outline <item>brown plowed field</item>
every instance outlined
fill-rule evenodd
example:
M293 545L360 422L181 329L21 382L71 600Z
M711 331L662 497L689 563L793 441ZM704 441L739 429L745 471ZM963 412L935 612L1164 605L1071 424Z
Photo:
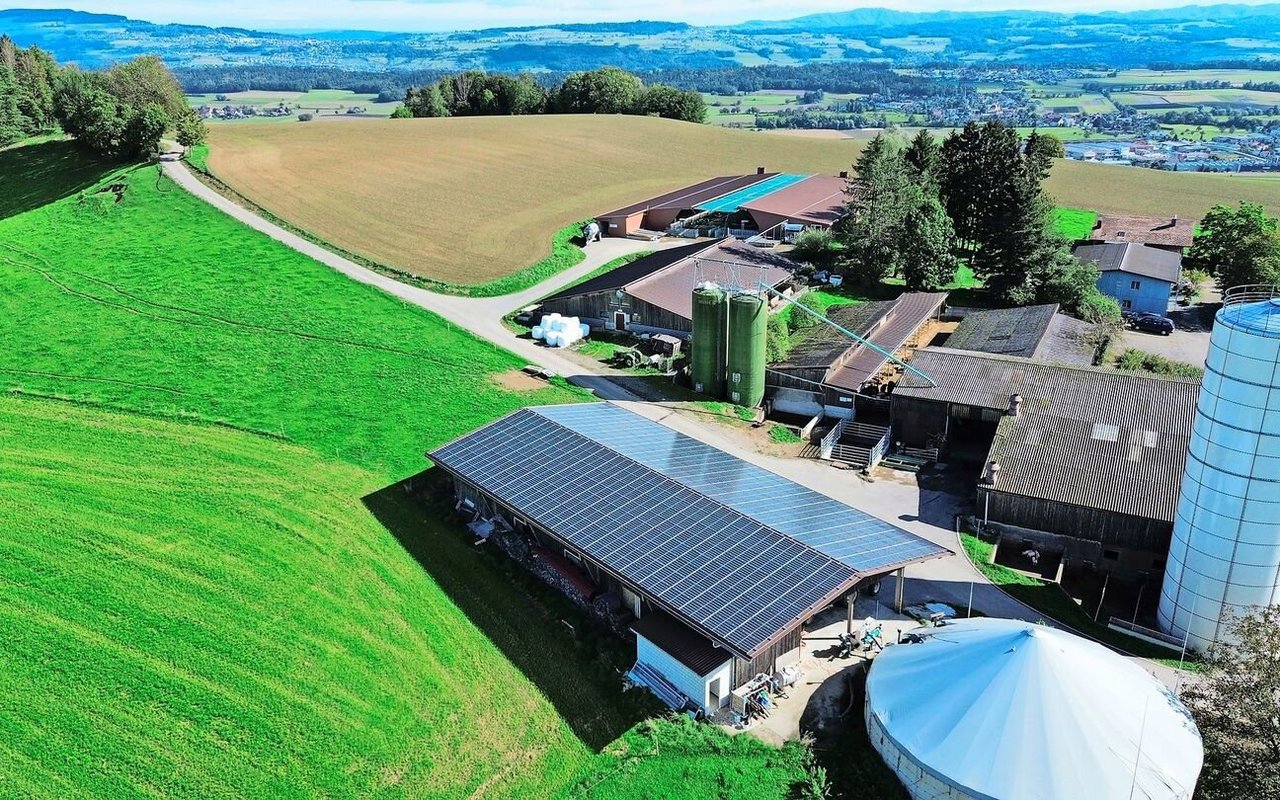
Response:
M784 136L639 117L609 116L547 116L401 120L367 120L280 125L212 125L210 169L234 189L293 225L359 256L436 280L473 285L508 275L548 255L552 233L566 224L715 175L752 172L758 164L774 171L833 174L850 167L864 143L853 139ZM1252 200L1280 213L1280 177L1181 174L1064 161L1056 165L1047 187L1060 205L1104 212L1201 217L1213 203Z

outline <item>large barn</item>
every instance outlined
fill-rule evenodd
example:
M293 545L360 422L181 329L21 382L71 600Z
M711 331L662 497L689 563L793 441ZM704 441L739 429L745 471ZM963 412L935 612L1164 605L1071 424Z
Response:
M1161 568L1167 553L1199 387L1198 381L1082 366L1054 364L1018 357L931 347L917 352L912 364L937 384L932 386L915 375L906 374L891 395L893 436L911 447L939 447L945 459L983 463L977 489L979 515L988 521L1017 528L1073 562L1087 561L1104 568L1131 574Z
M755 174L716 177L602 214L596 218L604 235L623 237L639 235L653 236L665 232L674 225L712 215L735 217L744 225L757 231L766 231L786 222L801 227L829 228L845 215L846 194L849 184L848 173L835 176L771 173L760 167Z
M730 704L731 692L761 672L771 672L800 645L801 629L813 615L884 575L950 552L906 531L610 403L593 403L523 409L429 453L432 462L453 477L459 503L576 566L577 580L620 598L634 619L638 661L631 673L675 707L690 706L713 712Z
M692 293L698 283L709 282L754 291L761 282L780 292L794 280L795 263L769 249L759 248L731 239L722 239L663 250L558 292L541 301L542 310L578 318L592 328L640 333L665 334L688 338L692 331Z

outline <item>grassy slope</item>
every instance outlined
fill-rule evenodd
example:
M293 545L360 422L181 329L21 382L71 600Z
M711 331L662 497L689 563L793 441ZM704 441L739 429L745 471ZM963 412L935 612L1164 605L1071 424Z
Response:
M510 368L512 357L451 330L437 318L346 280L225 218L143 169L109 175L102 185L127 184L124 194L69 196L64 180L44 181L52 205L0 221L0 270L5 275L0 370L4 388L75 397L79 404L10 397L0 403L0 551L8 565L0 589L0 625L20 633L0 655L0 780L25 796L557 796L586 770L610 771L611 756L590 755L654 709L641 693L618 697L617 671L629 657L616 638L561 626L579 612L494 551L477 552L441 506L420 507L387 481L420 468L423 449L525 402L566 400L578 395L557 388L521 395L496 391L486 371ZM712 757L693 783L678 770L658 769L678 786L651 785L656 793L708 792L720 779ZM282 432L321 453L228 428L164 421L175 414ZM148 412L145 416L92 409L97 402ZM70 171L94 176L112 171L77 161ZM756 768L777 770L768 756Z
M73 197L0 223L0 272L9 291L0 296L0 385L153 412L186 414L272 433L394 479L424 468L422 452L525 403L562 401L577 395L557 388L519 394L499 388L490 375L517 367L523 362L454 328L433 315L354 282L246 228L159 177L155 168L142 168L118 178L129 186L119 204L112 193Z
M833 173L850 168L860 146L854 141L811 141L639 117L589 116L358 121L312 126L224 126L211 128L209 167L222 181L292 223L358 255L444 281L479 284L508 274L544 257L551 235L565 224L716 174L751 172L760 164L772 170Z
M1063 207L1054 209L1053 216L1053 224L1058 233L1071 243L1088 237L1092 231L1097 220L1097 214L1089 210Z
M1061 206L1087 208L1102 213L1153 215L1178 215L1183 218L1199 220L1214 204L1223 203L1234 206L1240 199L1260 203L1274 215L1280 212L1280 176L1251 175L1235 176L1200 173L1177 173L1132 167L1094 164L1064 160L1056 163L1045 187Z
M0 586L0 627L10 632L0 656L0 782L19 796L423 796L551 796L592 761L588 751L537 689L483 636L361 503L361 494L380 485L380 477L300 448L225 428L164 421L44 400L0 398L0 547L6 566Z

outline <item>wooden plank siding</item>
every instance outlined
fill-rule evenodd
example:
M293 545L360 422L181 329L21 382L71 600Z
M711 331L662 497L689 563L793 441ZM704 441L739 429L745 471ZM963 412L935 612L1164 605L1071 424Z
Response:
M977 508L981 514L984 510L992 521L1095 543L1106 548L1123 548L1162 553L1168 552L1172 529L1171 523L1088 507L1003 492L979 485Z
M543 303L541 313L559 313L564 316L576 316L591 327L612 327L616 311L626 313L629 319L628 327L648 331L665 332L685 338L690 336L692 328L691 320L641 300L624 291L620 298L614 290L552 299ZM633 320L638 314L639 320Z

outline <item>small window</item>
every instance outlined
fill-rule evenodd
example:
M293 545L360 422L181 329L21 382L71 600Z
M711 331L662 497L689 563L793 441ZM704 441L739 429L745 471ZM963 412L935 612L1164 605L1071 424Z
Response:
M1139 290L1141 287L1141 282L1138 280L1133 280L1130 285L1131 290Z
M1132 301L1128 299L1121 300L1122 307L1126 310L1132 309Z
M1117 561L1119 558L1119 552L1115 550L1104 550L1102 555L1104 560Z

